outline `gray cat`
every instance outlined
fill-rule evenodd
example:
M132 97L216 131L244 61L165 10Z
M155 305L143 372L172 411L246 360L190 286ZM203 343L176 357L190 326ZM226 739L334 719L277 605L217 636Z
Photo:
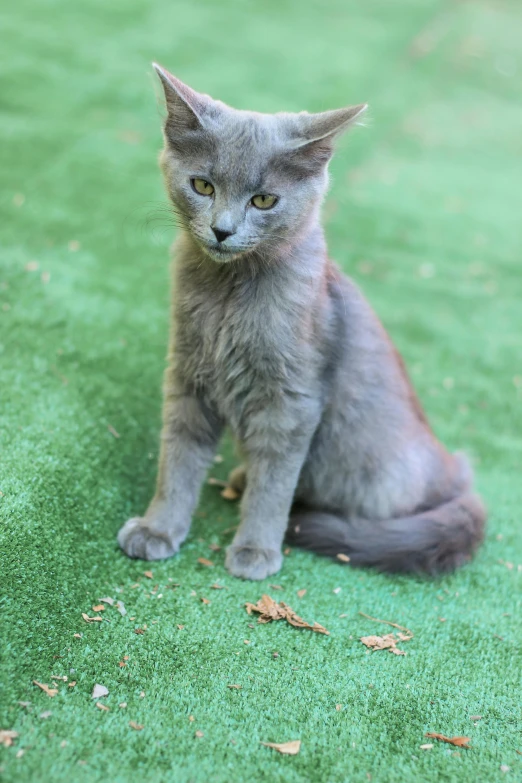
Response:
M187 535L204 477L225 426L231 428L245 463L231 475L232 484L243 492L240 525L227 553L226 566L234 576L260 580L280 570L284 535L297 545L331 557L347 555L352 565L368 565L391 571L446 572L467 561L482 539L486 512L479 497L471 491L472 472L464 456L449 454L433 435L395 347L360 291L329 259L319 215L328 180L327 169L335 137L355 122L367 106L361 105L315 114L263 114L235 110L189 88L161 67L155 66L164 87L168 112L161 163L168 193L183 230L175 244L172 326L164 392L163 427L157 491L144 517L129 519L118 534L119 545L129 557L151 560L175 555Z

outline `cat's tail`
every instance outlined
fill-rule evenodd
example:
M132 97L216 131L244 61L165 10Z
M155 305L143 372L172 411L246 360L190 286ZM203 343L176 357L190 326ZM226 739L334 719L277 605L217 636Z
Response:
M344 519L328 512L294 508L292 512L287 533L287 540L295 545L329 557L347 556L351 565L360 566L374 566L380 570L392 572L426 572L432 574L448 572L468 561L482 540L486 515L485 508L479 496L470 492L466 492L432 509L407 516L383 521L371 521L358 518Z

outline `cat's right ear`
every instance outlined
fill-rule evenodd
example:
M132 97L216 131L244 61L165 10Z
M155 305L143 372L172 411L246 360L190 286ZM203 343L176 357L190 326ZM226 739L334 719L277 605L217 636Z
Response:
M188 132L202 130L205 124L205 116L208 112L211 99L194 91L158 64L153 62L153 66L161 80L165 96L167 111L168 112L165 124L165 130L170 140L174 142Z

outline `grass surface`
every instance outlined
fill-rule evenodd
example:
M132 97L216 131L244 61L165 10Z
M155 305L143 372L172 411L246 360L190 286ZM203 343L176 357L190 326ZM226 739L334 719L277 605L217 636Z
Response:
M158 781L232 783L243 781L469 781L522 780L521 653L522 284L519 237L522 173L520 3L508 2L294 0L181 2L28 0L3 5L0 169L3 182L0 222L2 681L0 728L19 731L15 745L1 750L0 764L5 781ZM223 549L213 553L208 544L228 544L237 509L206 486L190 538L177 559L152 565L153 580L142 575L148 565L126 559L117 549L115 535L125 518L143 511L153 490L160 418L160 388L167 339L169 226L161 207L165 201L155 160L160 144L160 121L150 64L155 58L193 86L242 108L265 110L318 110L369 100L371 125L346 139L332 165L332 191L324 212L332 254L361 284L404 354L436 432L451 448L464 447L476 462L479 486L491 510L486 543L471 566L439 581L396 578L347 568L293 550L275 580L284 590L234 580L223 568ZM259 625L244 612L244 601L256 601L264 590L292 605L300 614L329 628L329 638L279 624ZM387 630L359 615L359 611L412 628L407 657L367 652L357 637ZM471 751L436 743L432 750L419 750L427 730L472 737ZM127 617L108 607L103 622L87 625L80 616L106 595L125 601ZM300 755L286 758L259 744L300 739ZM31 681L51 683L51 675L67 675L76 687L58 681L56 698L45 696ZM97 709L90 695L95 682L109 687L108 712ZM227 441L213 475L223 478L235 462ZM197 564L198 557L212 558L213 569Z

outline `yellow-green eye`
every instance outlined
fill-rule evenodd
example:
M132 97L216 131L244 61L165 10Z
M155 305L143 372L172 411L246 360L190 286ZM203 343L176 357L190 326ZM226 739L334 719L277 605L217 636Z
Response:
M198 178L192 178L191 182L193 189L199 194L205 196L212 196L214 192L214 188L212 184L204 179Z
M256 208L264 210L271 209L277 203L278 199L276 196L268 194L260 194L254 196L251 200L251 202Z

